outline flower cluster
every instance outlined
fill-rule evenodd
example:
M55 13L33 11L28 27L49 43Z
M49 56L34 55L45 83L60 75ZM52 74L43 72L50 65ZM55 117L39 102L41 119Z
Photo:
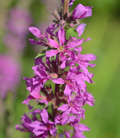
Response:
M32 69L34 70L34 76L31 78L24 78L26 81L27 89L29 92L29 96L22 102L29 106L30 100L35 100L37 104L37 109L34 107L30 108L33 110L28 114L23 116L21 120L21 124L16 126L16 129L26 132L30 132L32 138L64 138L62 137L71 138L86 138L83 134L84 131L89 131L90 129L85 125L80 123L81 119L85 119L85 109L82 107L86 104L93 106L95 101L91 93L88 92L86 83L94 83L92 80L93 74L88 71L88 66L93 67L96 65L90 62L96 59L96 56L92 54L82 54L82 44L91 39L89 38L85 40L81 38L82 33L83 34L86 24L78 24L76 20L88 17L92 15L92 8L87 6L80 4L74 9L72 13L69 13L69 6L71 6L75 0L62 0L62 5L61 12L54 12L53 15L57 18L54 24L49 26L43 35L40 30L34 27L29 27L29 30L38 40L30 39L30 43L40 45L47 48L35 58L35 65ZM70 130L66 128L69 126ZM31 114L32 118L29 118Z

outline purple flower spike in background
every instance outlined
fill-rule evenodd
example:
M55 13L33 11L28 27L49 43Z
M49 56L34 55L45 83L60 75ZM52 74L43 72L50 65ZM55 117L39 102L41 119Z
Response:
M85 124L81 124L81 120L85 118L85 112L84 105L87 104L90 106L93 106L95 101L91 93L88 92L87 83L94 83L92 80L94 74L89 72L88 67L93 67L96 65L90 62L96 60L96 56L92 54L82 54L83 47L82 46L84 42L91 40L90 38L86 39L81 38L87 24L80 24L78 20L92 16L92 7L84 6L80 4L74 9L72 13L69 13L69 8L75 0L62 0L62 6L61 10L52 12L55 18L54 24L49 26L44 33L40 33L42 31L35 27L29 27L29 31L34 35L36 40L32 39L29 39L31 44L37 44L46 48L36 56L35 61L35 66L31 68L34 70L34 76L31 78L24 77L24 80L26 80L27 90L29 91L29 95L26 100L23 101L24 104L29 105L31 100L36 102L34 103L32 111L27 115L22 116L22 123L15 128L21 131L29 132L32 138L63 138L64 136L67 138L86 138L82 132L91 130ZM38 109L34 108L34 107L36 104ZM29 114L32 115L31 117L28 117Z
M28 11L27 11L24 9L18 8L20 7L16 7L12 9L11 10L9 14L9 16L7 20L6 27L7 25L6 32L7 30L6 34L7 33L4 37L4 41L5 45L9 48L10 52L12 52L12 54L18 53L14 56L19 55L20 55L24 48L26 44L26 37L28 34L27 28L32 24L32 18Z
M7 93L12 91L15 92L15 89L18 84L20 80L20 68L18 63L8 56L6 55L0 55L0 96L3 98L5 98L7 94Z
M25 10L18 7L15 8L10 11L10 17L8 21L8 28L10 32L11 30L11 32L16 34L17 35L18 35L22 37L26 35L28 26L32 23L32 19L28 11Z

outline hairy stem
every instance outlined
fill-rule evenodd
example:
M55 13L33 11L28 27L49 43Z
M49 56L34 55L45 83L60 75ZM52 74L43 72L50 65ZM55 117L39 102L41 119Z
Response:
M64 16L66 16L68 12L69 8L69 0L64 0Z

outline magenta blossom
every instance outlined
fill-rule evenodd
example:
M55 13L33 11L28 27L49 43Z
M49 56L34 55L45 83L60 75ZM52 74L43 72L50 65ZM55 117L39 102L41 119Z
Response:
M74 92L77 94L78 94L80 90L84 91L85 93L86 89L86 85L85 81L89 83L93 83L91 79L93 76L92 75L90 76L85 75L84 73L78 70L76 70L74 69L76 68L72 69L69 71L68 72L68 73L65 79L64 78L64 82L66 85L64 90L64 94L67 95L71 95L73 91Z
M35 136L40 137L42 137L47 138L48 134L49 131L51 135L56 135L56 132L55 123L48 120L48 111L47 113L46 109L43 109L40 114L41 116L41 121L36 121L32 122L28 125L30 125L31 128L32 126L33 132L35 135Z
M83 134L84 131L90 131L90 130L86 125L82 124L76 124L72 125L74 128L75 132L73 138L86 138Z
M47 109L39 110L38 109L34 110L33 112L31 112L27 115L24 114L21 120L22 122L20 126L18 125L16 125L16 129L17 129L24 132L31 132L31 137L34 136L35 138L39 138L39 137L43 138L47 138L48 134L49 131L51 135L56 135L56 128L53 126L55 126L54 122L48 120L48 114L46 110ZM37 115L40 115L41 116L41 120L40 122L37 118ZM29 118L29 115L32 115L32 119Z
M78 40L76 39L74 40L70 38L69 40L66 40L66 36L65 36L66 34L63 28L59 28L61 29L59 30L56 37L58 38L58 43L56 39L53 39L49 38L48 34L44 34L42 35L39 29L38 29L34 27L30 27L29 29L31 33L35 36L40 39L39 41L35 41L32 39L30 39L30 43L32 44L36 44L52 48L55 48L46 52L46 57L51 57L57 55L59 52L60 54L61 59L63 62L66 58L66 56L70 56L71 54L71 50L75 48L83 43L83 39Z
M35 76L34 77L29 79L29 78L24 77L24 78L26 81L27 89L29 90L30 94L26 100L22 102L27 105L29 104L29 100L36 99L36 100L40 100L40 102L48 104L47 103L45 96L42 96L40 93L41 89L43 88L45 83L49 80L50 80L56 84L64 84L64 80L62 78L58 78L58 75L55 73L49 73L45 70L48 70L48 72L50 68L48 69L41 60L42 59L36 59L35 64L37 65L33 67L34 72ZM46 61L46 62L49 67L49 61Z
M69 113L77 115L79 115L84 119L85 118L84 114L85 110L81 108L83 105L83 101L82 97L81 99L77 99L80 97L75 97L73 100L71 99L68 100L68 104L64 104L57 109L63 112L69 111ZM79 100L79 102L77 101Z
M81 48L77 51L80 51L76 54L73 52L71 56L71 60L68 62L70 63L68 63L71 68L77 63L78 65L81 69L82 70L84 71L84 75L85 74L92 77L93 75L89 73L87 68L88 66L93 67L97 64L90 63L88 62L93 61L97 59L95 55L91 54L86 54L84 55L80 53L82 50L82 48Z
M49 37L48 41L49 39L49 43L50 47L54 48L55 50L52 49L52 50L46 52L46 56L49 57L55 56L57 53L60 53L61 60L64 61L66 59L66 55L69 56L71 55L71 50L77 47L78 46L79 46L83 43L83 39L77 40L76 39L74 40L70 38L69 40L66 40L66 36L65 32L63 28L60 28L59 32L58 30L58 37L57 35L58 39L58 43L55 39L50 39Z
M67 124L72 123L75 121L76 117L77 116L72 116L74 115L69 116L70 112L69 111L65 111L67 112L62 113L62 116L61 114L57 115L55 119L55 123L61 125L62 126Z
M86 103L90 106L94 106L95 99L94 98L92 94L87 92L83 92L85 93L81 93L80 96L80 98L81 96L84 102L84 105Z
M86 18L90 16L92 16L92 7L86 6L81 5L83 4L78 4L76 8L73 10L72 17L73 21L75 19L79 19Z

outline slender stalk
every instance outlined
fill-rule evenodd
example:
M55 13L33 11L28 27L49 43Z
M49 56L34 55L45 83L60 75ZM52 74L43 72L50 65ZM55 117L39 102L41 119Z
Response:
M3 118L4 122L5 126L4 125L4 130L5 138L7 138L9 133L9 128L10 124L9 120L10 112L7 108L6 104L6 100L8 99L4 98L3 100L4 112L4 116L3 114L4 120ZM9 135L9 137L10 137L10 136Z
M69 8L69 0L65 0L64 3L64 16L67 15Z
M48 138L59 138L59 135L55 135L57 136L51 136Z

